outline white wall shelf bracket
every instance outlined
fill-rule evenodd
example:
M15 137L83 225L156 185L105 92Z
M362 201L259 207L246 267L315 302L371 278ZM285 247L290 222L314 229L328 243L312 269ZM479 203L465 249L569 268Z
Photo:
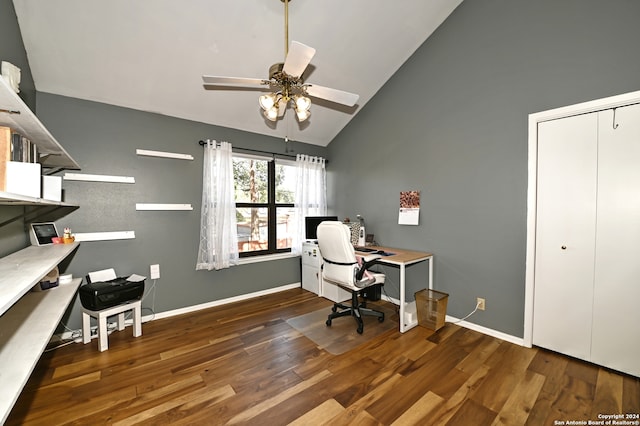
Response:
M136 203L136 210L141 211L148 211L153 210L158 211L162 210L163 211L188 211L193 210L192 204L165 204L143 203Z
M104 182L111 183L124 183L131 184L135 183L135 177L122 176L100 175L92 174L70 173L66 173L63 177L65 180L78 181Z
M112 232L104 232L82 233L74 233L75 239L76 242L95 241L119 240L128 239L135 239L135 231L114 231Z
M137 149L135 154L142 156L148 156L155 157L168 158L186 160L193 160L194 158L192 155L186 154L168 152L158 151L149 150Z

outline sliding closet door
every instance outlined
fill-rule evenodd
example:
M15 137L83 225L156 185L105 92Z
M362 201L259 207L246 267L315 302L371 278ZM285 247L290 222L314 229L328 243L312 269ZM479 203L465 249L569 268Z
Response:
M640 377L640 104L616 109L615 117L612 110L599 112L598 184L598 194L595 275L594 303L593 308L592 362L635 375Z
M540 123L538 129L538 147L536 241L533 340L533 344L584 359L589 359L590 355L594 274L593 270L596 221L597 137L597 113L593 113Z

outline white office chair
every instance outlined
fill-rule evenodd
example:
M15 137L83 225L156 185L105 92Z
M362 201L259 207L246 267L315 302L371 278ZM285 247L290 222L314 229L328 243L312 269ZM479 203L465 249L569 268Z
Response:
M376 316L379 322L384 322L384 313L367 308L366 301L359 301L360 292L371 286L384 284L385 278L384 274L370 272L366 269L381 255L372 254L362 258L362 265L358 262L351 240L351 233L348 227L341 222L335 221L324 221L317 228L317 236L320 253L324 261L322 269L322 279L345 289L351 292L352 298L350 306L339 303L334 304L326 322L326 326L331 326L332 320L338 317L347 316L353 316L356 320L358 325L357 332L361 334L363 330L362 314Z

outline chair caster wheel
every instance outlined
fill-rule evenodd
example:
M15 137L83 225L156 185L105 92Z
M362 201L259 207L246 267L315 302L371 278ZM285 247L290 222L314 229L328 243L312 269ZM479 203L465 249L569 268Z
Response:
M333 313L337 312L337 307L335 306L333 306L331 310L332 310Z
M363 327L361 326L360 325L357 329L357 333L360 334L364 333L363 332Z
M332 321L329 319L328 319L325 324L327 325L325 326L330 326L332 325Z
M384 319L384 315L383 315L379 317L378 318L378 322L382 323L383 322L385 318Z

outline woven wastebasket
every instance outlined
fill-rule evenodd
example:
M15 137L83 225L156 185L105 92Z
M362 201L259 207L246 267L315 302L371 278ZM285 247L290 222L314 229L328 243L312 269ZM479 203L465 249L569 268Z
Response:
M449 294L429 289L424 289L415 293L416 309L417 310L418 324L423 327L436 331L443 327L445 324L446 311Z

